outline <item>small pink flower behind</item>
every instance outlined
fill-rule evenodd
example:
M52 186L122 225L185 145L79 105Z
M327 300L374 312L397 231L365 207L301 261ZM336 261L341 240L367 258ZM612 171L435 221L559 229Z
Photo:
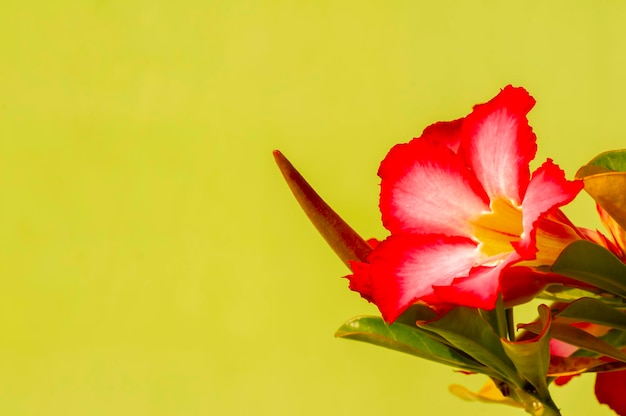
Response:
M558 208L570 202L582 188L581 181L567 181L562 170L549 159L531 175L528 167L536 152L536 138L525 117L536 102L524 89L507 86L491 101L474 107L473 113L462 119L437 123L427 128L421 137L393 147L380 166L381 188L380 206L383 223L392 234L375 247L365 263L353 262L349 287L377 305L386 321L392 322L414 302L424 301L431 305L459 305L491 309L503 287L524 287L516 284L502 284L501 280L511 266L518 263L525 266L551 264L567 244L584 236L566 220ZM503 293L506 298L514 302L517 293ZM527 274L508 273L513 277Z

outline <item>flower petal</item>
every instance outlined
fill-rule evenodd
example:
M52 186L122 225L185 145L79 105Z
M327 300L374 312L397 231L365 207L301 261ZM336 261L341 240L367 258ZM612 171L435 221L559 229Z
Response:
M374 303L373 295L373 291L369 264L356 261L349 261L350 268L352 269L353 273L352 275L345 276L349 281L349 289L358 293L369 302Z
M392 322L407 308L418 300L433 295L433 285L448 285L457 277L467 276L471 268L475 264L477 252L476 243L465 237L452 237L431 234L427 235L401 234L390 236L377 247L371 254L368 260L371 265L370 272L373 291L373 297L383 316L387 322Z
M590 289L590 287L576 280L554 273L541 271L533 267L527 267L528 262L520 262L508 268L501 274L500 281L501 290L505 307L511 307L526 303L534 299L547 285L557 284L585 289Z
M598 373L596 377L595 390L596 397L601 404L606 404L619 415L626 415L626 395L623 393L626 392L626 370L619 371Z
M420 137L423 140L429 140L444 144L455 153L457 153L461 142L462 134L462 128L464 117L456 120L451 121L437 122L425 128Z
M521 267L517 265L505 270L500 279L500 285L505 307L511 307L531 301L551 282L550 278L561 278L561 276L547 273L543 273L529 267Z
M464 164L462 158L455 154L444 144L430 140L414 139L408 143L394 146L380 166L379 175L382 179L381 186L380 208L384 226L393 233L407 232L427 234L440 234L469 236L472 229L469 220L488 209L488 200L476 179Z
M518 205L520 204L529 180L529 162L534 158L536 151L536 137L529 125L526 115L536 102L524 88L515 88L509 85L490 101L474 107L474 111L466 118L463 127L463 140L459 152L464 154L468 162L491 200L501 197L509 199Z
M523 239L513 245L524 259L533 259L539 246L544 252L542 256L553 262L565 246L579 238L575 230L557 222L539 221L551 211L572 201L584 186L581 180L567 181L563 171L549 159L534 172L528 187L522 203L523 223Z
M500 289L500 276L507 267L519 260L519 256L515 253L511 253L504 261L493 267L485 266L481 266L473 268L468 277L461 277L454 280L450 286L438 286L434 287L434 292L436 296L442 303L446 303L463 306L479 308L489 310L494 308Z

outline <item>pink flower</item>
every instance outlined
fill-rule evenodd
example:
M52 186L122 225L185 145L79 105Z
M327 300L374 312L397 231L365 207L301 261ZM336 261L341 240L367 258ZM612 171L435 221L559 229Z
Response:
M511 265L533 266L552 263L566 244L584 237L557 209L572 200L582 188L581 181L567 181L562 170L549 159L530 175L529 164L536 154L536 138L525 117L536 102L524 89L507 86L492 101L475 106L471 114L459 120L437 123L426 128L421 137L393 147L381 164L378 174L381 178L380 208L384 225L391 234L374 248L366 263L353 262L349 287L377 305L386 321L392 322L413 303L423 301L431 305L460 305L492 309L503 286L517 288L503 296L511 300L529 295L514 291L523 290L524 284L501 284L508 274L513 278L533 273L509 273Z

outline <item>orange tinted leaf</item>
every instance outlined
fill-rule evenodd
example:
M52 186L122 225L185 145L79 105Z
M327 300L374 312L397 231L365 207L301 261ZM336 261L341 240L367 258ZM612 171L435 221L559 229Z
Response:
M626 194L624 191L626 184L626 149L620 149L601 153L577 171L576 178L584 180L584 188L596 201L622 228L626 229Z
M624 362L626 362L626 354L621 351L610 344L595 336L581 329L555 319L551 325L551 329L552 337L556 339L586 350ZM542 330L542 325L537 322L518 326L534 333L540 333Z
M623 228L626 229L626 172L607 172L584 177L584 188L595 201Z
M569 376L575 375L587 372L594 372L600 370L607 364L606 362L597 358L587 357L565 357L551 356L550 365L548 371L548 376L554 377Z

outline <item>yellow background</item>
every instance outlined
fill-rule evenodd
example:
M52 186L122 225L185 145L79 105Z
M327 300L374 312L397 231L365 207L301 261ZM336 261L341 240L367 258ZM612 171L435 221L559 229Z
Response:
M377 347L333 338L333 331L348 317L376 310L347 289L343 267L300 212L273 163L271 149L280 148L322 194L364 236L384 237L377 210L378 164L392 144L408 140L432 122L465 116L473 104L491 99L506 83L525 86L539 102L529 117L540 141L536 165L550 156L572 176L578 167L601 151L624 146L626 79L626 6L621 2L461 1L221 1L62 0L39 2L2 1L0 9L0 414L6 415L259 415L524 414L520 410L463 402L447 393L447 384L461 383L477 389L485 379L454 374L451 369ZM592 390L593 377L583 377L553 392L565 415L609 415L608 408L596 405ZM586 198L567 211L578 224L596 227L594 208Z

